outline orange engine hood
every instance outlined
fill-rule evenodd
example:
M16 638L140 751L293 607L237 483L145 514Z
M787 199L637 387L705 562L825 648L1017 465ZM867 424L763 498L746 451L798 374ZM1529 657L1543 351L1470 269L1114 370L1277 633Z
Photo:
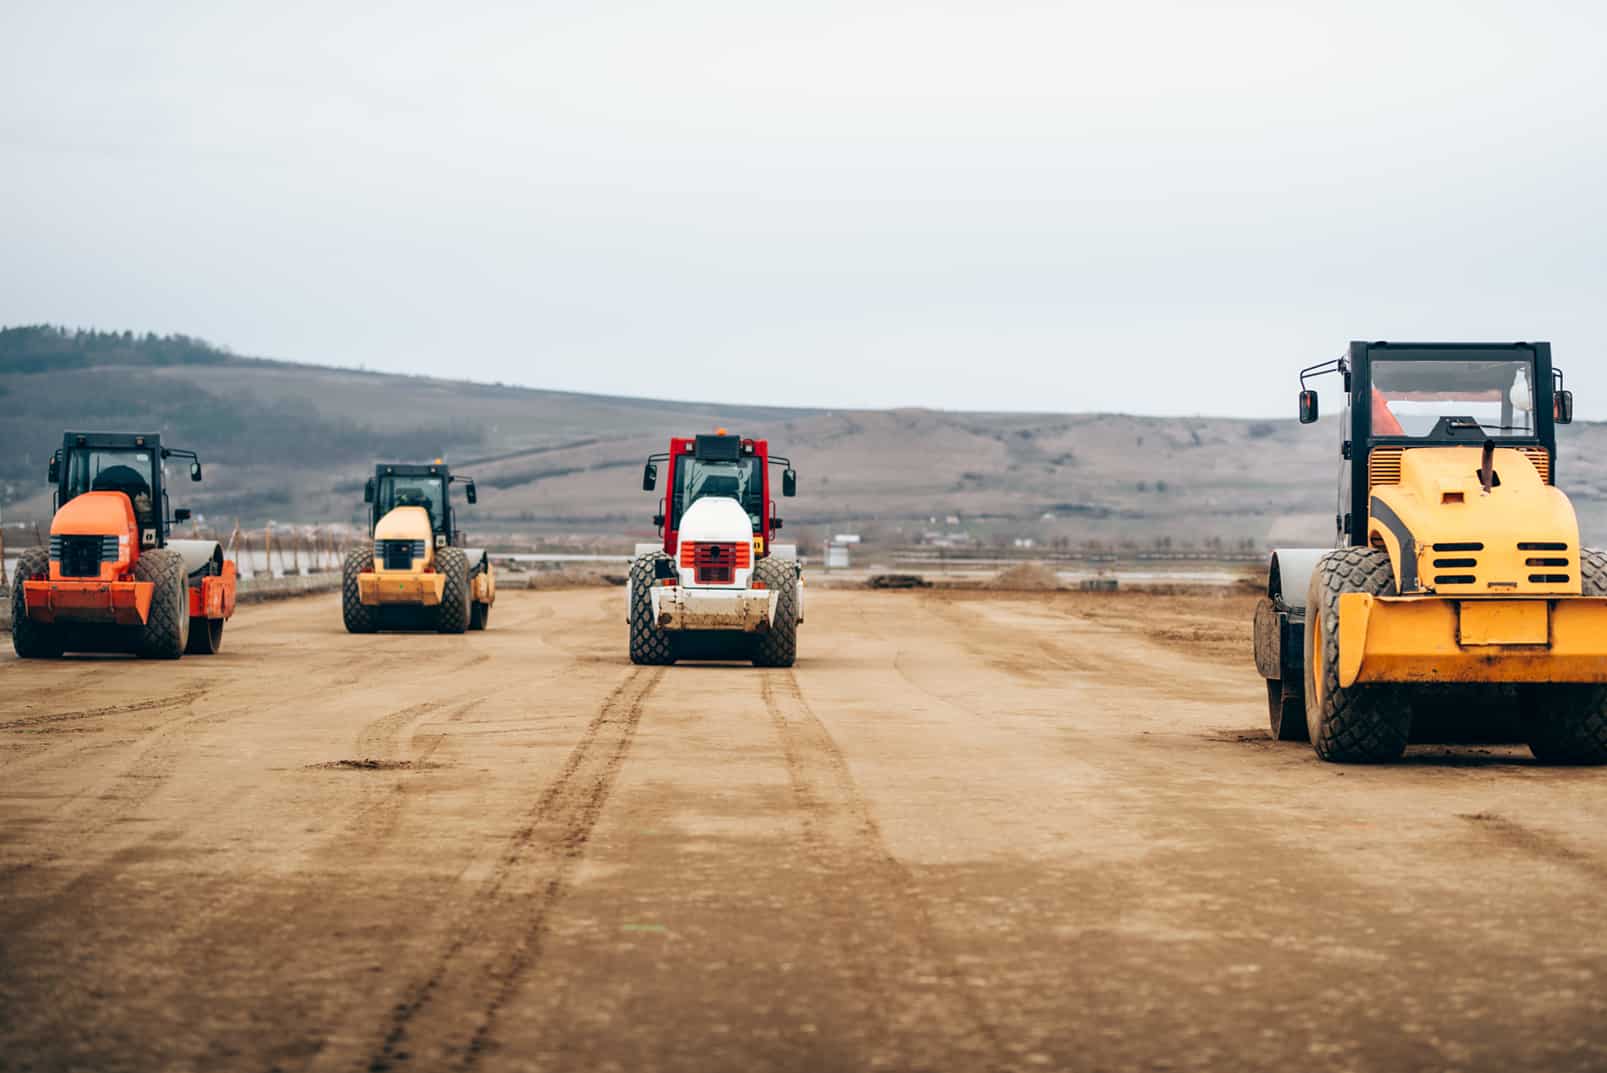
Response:
M52 535L67 535L136 536L136 520L130 498L121 492L98 491L84 493L70 500L57 511L52 522L50 531Z

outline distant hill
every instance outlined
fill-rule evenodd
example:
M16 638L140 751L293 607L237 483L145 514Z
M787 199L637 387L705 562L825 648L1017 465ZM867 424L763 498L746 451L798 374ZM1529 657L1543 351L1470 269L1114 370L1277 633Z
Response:
M533 538L576 535L624 541L650 534L655 498L639 490L640 465L671 436L724 427L770 439L800 470L800 497L780 504L789 534L811 540L842 530L906 541L927 532L962 531L981 539L1188 545L1327 541L1332 531L1339 435L1331 419L1312 429L1287 421L1084 414L998 414L916 410L825 410L674 402L578 394L314 366L244 357L189 337L86 332L41 326L0 329L0 501L8 519L49 515L43 464L66 428L153 430L204 455L208 480L182 499L216 522L349 521L360 511L361 482L374 461L445 458L480 481L481 503L464 514L470 528L485 537ZM1588 538L1607 543L1607 425L1578 424L1562 430L1561 479L1578 507Z

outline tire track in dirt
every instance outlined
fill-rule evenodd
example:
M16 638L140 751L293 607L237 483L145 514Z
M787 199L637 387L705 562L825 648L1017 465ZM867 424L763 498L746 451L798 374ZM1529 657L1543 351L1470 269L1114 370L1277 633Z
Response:
M163 788L182 760L186 741L197 731L260 711L260 704L250 703L196 712L196 704L211 695L211 687L205 686L141 705L112 706L121 710L95 710L86 714L105 717L153 712L169 716L126 744L134 756L111 780L110 789L88 797L97 787L85 787L61 804L70 813L71 831L55 833L46 852L0 869L0 891L25 874L59 862L79 846L140 808ZM166 832L154 829L81 871L48 898L41 898L26 916L6 922L13 931L25 926L54 900L79 893L114 877L128 864L141 858L147 845L166 837ZM302 690L281 696L281 703L292 705L301 700L328 696L327 688L310 670ZM28 759L49 762L60 759L54 752ZM70 751L77 755L93 745ZM73 807L87 797L83 807Z
M55 724L179 707L200 699L209 689L204 684L174 695L121 704L63 712L47 712L0 722L0 731L32 731Z
M184 728L209 718L220 718L219 713L209 716L195 714L192 707L201 694L181 704L159 704L143 710L173 711L183 708L179 714L153 728L139 739L142 745L130 763L113 778L112 788L91 798L85 806L72 812L75 822L70 837L79 843L110 826L120 818L137 809L158 792L176 767L179 749L173 738ZM0 889L23 874L61 860L71 848L58 832L49 848L36 857L17 862L0 871ZM61 807L67 808L91 793L87 788L74 794Z
M1481 812L1469 814L1459 814L1458 818L1474 825L1496 845L1530 855L1546 864L1574 869L1598 884L1607 877L1607 863L1581 852L1554 835L1495 813Z
M374 1073L384 1073L410 1061L422 1045L431 1045L436 1054L422 1068L473 1068L493 1045L500 1011L526 975L540 960L551 911L562 899L631 748L646 699L664 675L664 668L636 669L609 695L521 826L509 840L461 924L429 974L406 989L406 997L394 1007L383 1037L363 1067Z
M875 816L862 795L840 747L804 697L795 670L783 674L764 673L760 694L781 745L791 792L802 819L805 851L822 877L828 913L836 922L836 938L855 954L854 986L882 1024L906 1029L923 1021L938 1030L930 1035L937 1068L963 1054L996 1062L1002 1052L1000 1036L953 959L944 951L913 874L888 849Z
M400 820L407 786L404 775L362 775L361 800L357 813L330 844L338 847L344 867L349 867L353 857L368 858L374 857L394 834ZM451 705L433 701L410 706L388 714L370 723L356 736L357 760L395 761L400 754L399 743L404 730L433 714L445 712L444 722L456 723L481 707L489 697L486 693ZM406 758L417 766L426 763L447 737L443 733L428 737L421 748Z
M260 859L253 868L239 868L197 893L173 928L147 947L147 956L159 962L192 965L197 972L216 971L228 960L217 952L233 950L235 936L257 928L258 941L278 951L291 979L306 979L320 971L319 929L326 925L319 909L341 895L329 885L326 876L350 872L392 851L408 799L410 772L355 771L335 777L358 780L355 800L340 803L327 826L299 834L282 852L295 860L296 886L290 892L270 878L270 862ZM408 727L434 714L453 724L481 707L489 696L475 696L455 703L426 702L398 709L370 722L356 736L362 750L391 759L401 754L401 739ZM257 999L259 1012L298 1029L286 1036L315 1056L324 1048L330 1028L325 1015L303 990L279 985L270 996ZM406 757L421 762L436 752L448 735L439 734L425 737L423 749ZM273 937L260 937L265 921ZM110 863L121 868L127 853Z

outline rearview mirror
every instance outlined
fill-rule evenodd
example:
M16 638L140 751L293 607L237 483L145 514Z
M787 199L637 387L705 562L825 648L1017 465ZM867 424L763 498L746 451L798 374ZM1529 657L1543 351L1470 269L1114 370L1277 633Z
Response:
M375 498L375 483L373 478L368 478L365 483L364 490L364 503L373 503Z
M477 489L475 484L472 480L467 483L465 491L466 501L471 505L477 503Z
M47 479L52 484L58 484L60 477L60 466L61 452L57 451L52 454L48 464L48 474Z
M797 487L797 475L795 469L788 468L783 471L782 492L784 497L792 497L796 495Z
M200 482L203 478L203 473L200 461L196 460L191 462L189 470L190 478L194 482Z
M658 471L656 465L649 461L644 468L642 482L642 489L645 491L653 491L656 487L658 476Z
M187 508L176 508L173 513L173 522L180 523L190 520L192 516L192 511Z
M1570 424L1573 419L1573 393L1567 389L1554 392L1554 421L1559 424Z
M1318 394L1315 390L1302 390L1299 399L1299 419L1302 424L1308 424L1315 423L1319 418L1320 412Z

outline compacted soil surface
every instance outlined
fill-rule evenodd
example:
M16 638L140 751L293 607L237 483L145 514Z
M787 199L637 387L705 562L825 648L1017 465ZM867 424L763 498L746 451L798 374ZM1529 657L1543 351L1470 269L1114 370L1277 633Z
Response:
M241 609L218 656L162 663L96 656L35 663L0 654L0 1071L27 1070L1009 1070L1600 1070L1607 1062L1607 771L1541 767L1519 746L1414 746L1402 764L1371 768L1326 766L1305 746L1267 740L1264 691L1249 658L1250 598L1238 595L815 591L794 670L711 664L639 669L628 662L620 589L502 593L486 634L347 636L333 595Z

